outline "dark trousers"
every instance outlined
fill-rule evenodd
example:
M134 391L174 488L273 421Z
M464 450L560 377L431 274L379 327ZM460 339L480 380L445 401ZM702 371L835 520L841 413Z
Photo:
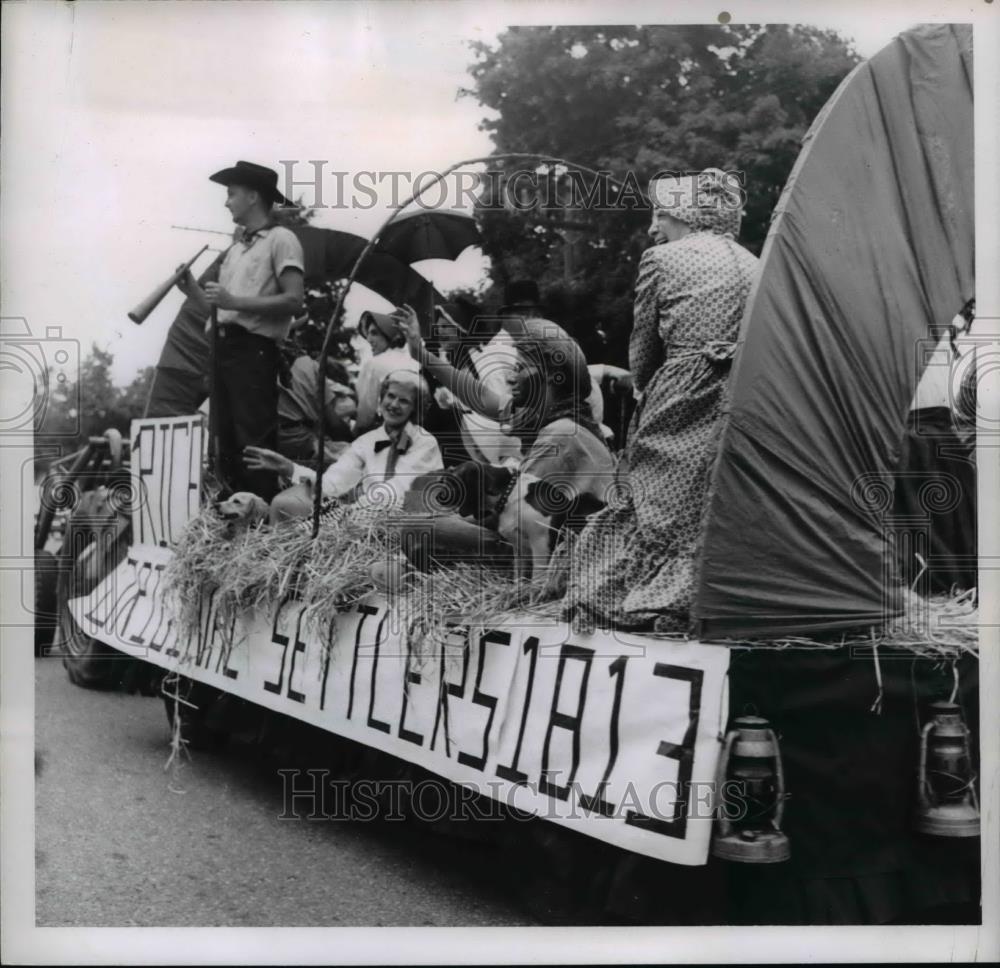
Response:
M269 501L279 490L277 475L271 472L247 470L243 464L243 448L250 445L276 450L278 442L277 420L279 348L273 340L253 334L234 324L221 326L217 352L216 391L213 406L217 407L220 461L223 483L234 491L250 491Z
M414 511L404 516L398 523L402 551L414 567L426 572L439 568L464 564L477 564L508 572L513 566L513 547L496 532L454 514L439 514Z

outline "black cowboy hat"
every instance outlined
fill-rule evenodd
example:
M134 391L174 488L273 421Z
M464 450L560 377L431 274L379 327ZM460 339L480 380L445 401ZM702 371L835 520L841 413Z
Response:
M294 207L294 203L289 200L277 190L278 174L272 169L246 161L239 160L235 166L218 171L210 176L210 181L227 186L236 185L260 192L263 197L272 204Z

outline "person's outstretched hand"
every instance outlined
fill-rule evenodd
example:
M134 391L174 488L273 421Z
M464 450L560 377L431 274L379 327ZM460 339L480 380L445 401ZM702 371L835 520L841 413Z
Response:
M423 348L423 342L418 314L408 303L394 309L392 316L401 326L406 337L407 345L412 356L416 359L420 359L420 353Z
M246 468L250 470L261 470L274 472L284 477L290 477L294 471L294 464L291 460L276 452L265 448L261 448L247 445L243 450L243 461Z

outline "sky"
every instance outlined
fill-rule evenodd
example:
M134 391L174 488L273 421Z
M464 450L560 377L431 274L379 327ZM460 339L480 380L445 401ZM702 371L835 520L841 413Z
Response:
M493 144L479 126L485 112L474 99L456 96L470 80L471 40L491 42L510 23L609 22L607 4L511 2L271 2L31 2L3 5L2 271L0 289L4 317L23 317L35 334L54 326L79 343L82 357L93 341L115 354L114 378L126 384L141 367L154 364L182 297L172 292L141 327L127 320L126 312L206 242L224 247L227 238L174 229L172 225L230 231L222 188L208 181L209 174L242 158L277 167L280 160L296 161L295 178L311 178L313 160L324 162L324 200L330 200L333 171L437 171L461 159L490 153ZM838 29L867 57L919 19L946 19L938 2L922 17L919 3L849 4L835 9L806 3L790 7L784 19ZM426 262L416 266L441 289L478 283L488 267L479 249L469 249L456 263ZM322 210L313 224L371 236L390 210L387 183L377 206L366 210ZM613 16L620 22L657 22L662 6L618 3ZM671 13L683 23L714 17L718 4L671 4ZM389 308L379 297L359 288L348 302L349 319L365 308ZM309 203L313 190L300 188ZM207 252L195 269L211 261Z

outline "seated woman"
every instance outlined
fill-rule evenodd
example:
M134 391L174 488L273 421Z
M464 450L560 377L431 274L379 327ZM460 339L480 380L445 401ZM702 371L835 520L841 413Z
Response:
M373 508L399 507L416 477L444 468L440 450L434 438L411 420L426 395L426 385L419 375L407 370L401 370L389 374L382 382L379 394L378 411L383 421L381 425L356 439L322 475L322 491L325 498L353 498L359 506ZM248 446L243 453L247 468L273 471L294 482L272 500L270 507L270 523L306 517L312 513L315 470L297 464L274 451Z
M554 518L565 518L568 506L591 512L605 503L605 491L614 474L614 462L589 412L590 375L580 347L557 324L541 319L520 320L512 334L517 355L506 399L467 374L424 350L415 313L403 309L398 316L405 327L411 352L441 383L473 409L499 421L505 432L521 440L521 456L502 493L484 502L486 514L475 522L456 514L435 514L432 508L410 515L404 529L403 548L410 561L421 569L471 559L496 567L514 567L523 572L539 569L539 546L549 552ZM524 502L506 515L508 501ZM433 482L424 491L429 496L434 491Z

